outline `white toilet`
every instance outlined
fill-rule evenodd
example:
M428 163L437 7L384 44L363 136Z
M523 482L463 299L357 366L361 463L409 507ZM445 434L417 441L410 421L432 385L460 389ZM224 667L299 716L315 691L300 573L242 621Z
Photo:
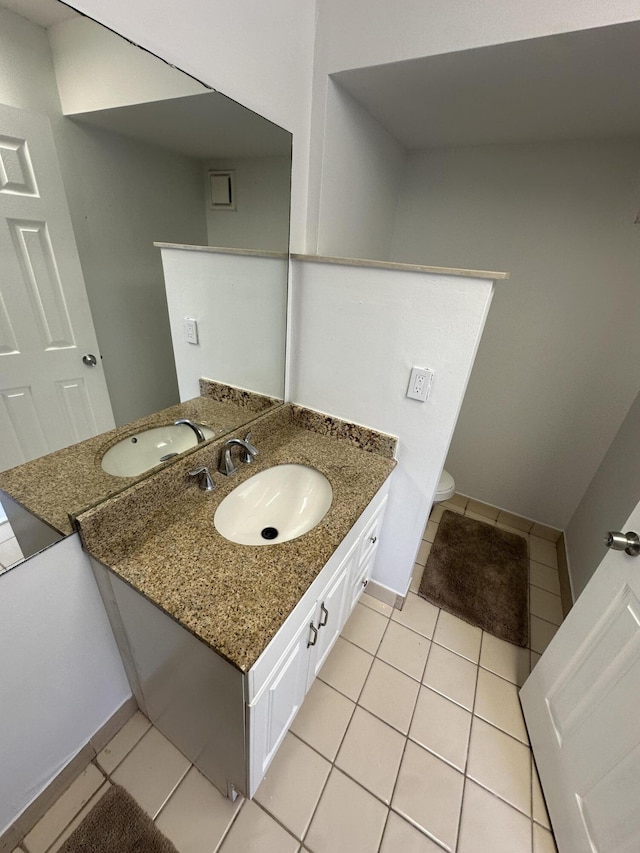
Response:
M455 494L455 482L452 476L447 471L443 469L438 484L434 497L434 503L439 503L449 499Z

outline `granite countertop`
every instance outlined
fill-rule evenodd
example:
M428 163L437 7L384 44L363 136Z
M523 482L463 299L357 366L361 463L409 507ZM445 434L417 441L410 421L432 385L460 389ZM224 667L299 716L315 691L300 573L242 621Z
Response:
M100 462L104 452L121 439L147 428L174 423L179 418L186 417L210 427L217 435L227 432L256 417L256 413L248 410L245 403L230 399L218 400L201 396L157 412L117 428L0 473L0 488L34 515L65 535L73 533L73 525L70 517L116 493L142 478L149 476L150 470L135 477L119 477L108 474L102 469Z
M252 423L253 441L260 451L254 463L243 466L230 479L215 473L216 491L207 494L186 480L185 466L175 462L169 469L78 517L78 524L85 548L98 560L240 670L247 673L395 467L392 455L396 440L379 443L372 432L365 438L350 426L334 429L328 418L316 419L312 426L298 407L286 406ZM270 546L242 546L226 540L214 529L213 515L219 502L241 482L266 467L294 461L315 467L330 480L334 500L327 514L314 529L295 540ZM222 439L190 455L189 465L207 464L212 472L216 471ZM375 447L377 451L363 450L362 446Z

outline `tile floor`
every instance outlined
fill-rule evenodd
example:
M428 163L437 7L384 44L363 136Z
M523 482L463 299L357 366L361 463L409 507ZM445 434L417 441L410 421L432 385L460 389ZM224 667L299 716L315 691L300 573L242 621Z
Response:
M365 594L346 625L258 791L254 801L228 802L138 711L26 837L19 849L28 853L54 853L114 781L127 788L182 853L436 853L446 850L469 853L553 853L556 849L532 757L518 699L518 690L561 620L553 531L525 529L532 555L530 580L531 650L520 649L495 638L434 607L411 592L402 611L394 610ZM456 496L448 507L523 532L522 520ZM416 588L443 510L435 506L426 531L411 589Z
M6 520L0 522L0 573L4 569L8 568L12 566L23 559L23 555L10 523Z

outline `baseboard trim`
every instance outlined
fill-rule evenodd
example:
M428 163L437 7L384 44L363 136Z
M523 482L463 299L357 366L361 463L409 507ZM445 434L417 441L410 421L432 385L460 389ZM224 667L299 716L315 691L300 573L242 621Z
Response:
M560 587L561 604L564 618L566 617L573 605L573 600L569 572L565 536L563 531L556 544L556 548L558 560L558 568Z
M12 853L58 798L86 768L113 737L137 711L138 705L135 696L130 696L118 709L83 746L79 751L51 781L43 791L27 807L10 827L0 835L0 853Z
M370 579L366 588L366 592L374 598L390 606L401 610L405 603L406 597L399 594L387 587L375 581Z

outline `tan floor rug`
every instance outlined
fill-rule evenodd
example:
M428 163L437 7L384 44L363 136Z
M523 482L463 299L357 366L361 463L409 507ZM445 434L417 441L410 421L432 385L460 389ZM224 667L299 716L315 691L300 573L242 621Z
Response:
M445 509L428 558L419 589L419 595L441 608L503 640L524 647L528 647L528 564L527 541L522 537Z
M60 849L59 853L178 853L175 847L155 826L151 819L128 793L118 785L114 785L99 801Z

